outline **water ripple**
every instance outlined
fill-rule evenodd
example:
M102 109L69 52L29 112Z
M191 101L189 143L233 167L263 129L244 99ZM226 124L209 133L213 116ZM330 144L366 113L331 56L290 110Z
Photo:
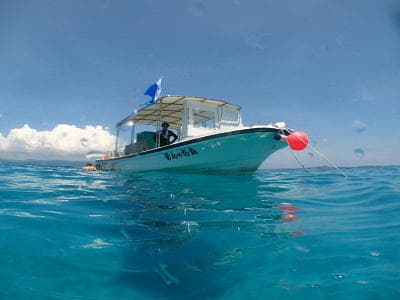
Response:
M0 288L5 298L26 299L30 294L37 298L77 299L185 299L189 298L230 299L305 297L309 299L325 297L345 298L352 294L360 298L394 298L399 295L398 251L400 176L400 167L346 169L347 178L342 177L329 168L316 169L314 177L301 170L259 171L250 176L192 175L161 173L129 174L125 173L89 173L73 167L7 163L1 162L0 169L0 229L2 229L0 255L3 259Z

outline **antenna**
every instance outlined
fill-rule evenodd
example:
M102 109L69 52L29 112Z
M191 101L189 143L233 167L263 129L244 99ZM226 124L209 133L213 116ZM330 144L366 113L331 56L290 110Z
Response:
M134 87L131 93L132 93L133 97L132 104L132 113L135 110L138 105L139 102L138 97L139 93L139 89L135 87Z

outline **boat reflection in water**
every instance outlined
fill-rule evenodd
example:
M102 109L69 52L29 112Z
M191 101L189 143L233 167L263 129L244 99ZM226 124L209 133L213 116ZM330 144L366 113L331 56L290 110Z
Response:
M281 200L291 188L281 178L269 178L267 173L260 171L252 175L246 176L194 175L182 176L165 173L127 174L123 198L127 200L127 207L118 210L117 219L121 226L120 232L126 244L125 271L121 273L118 279L119 284L131 286L157 297L198 297L202 298L219 297L225 294L228 288L253 272L271 267L270 258L287 248L287 241L294 236L300 235L296 223L297 218L295 206Z

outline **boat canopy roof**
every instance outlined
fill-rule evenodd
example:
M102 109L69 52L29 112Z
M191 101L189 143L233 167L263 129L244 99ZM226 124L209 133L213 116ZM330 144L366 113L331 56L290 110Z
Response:
M158 126L160 121L169 123L171 128L179 128L182 122L184 107L184 103L189 101L206 103L218 106L227 106L233 109L240 110L240 106L235 105L221 100L217 100L199 97L185 96L165 96L158 99L154 104L146 106L136 111L131 115L117 123L117 128L125 125L131 123L146 125L151 125ZM203 118L207 118L206 114Z

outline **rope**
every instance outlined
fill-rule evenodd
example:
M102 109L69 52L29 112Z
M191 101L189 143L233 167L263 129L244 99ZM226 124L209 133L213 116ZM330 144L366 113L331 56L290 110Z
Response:
M302 168L308 172L309 173L313 175L315 175L315 173L314 173L309 169L304 166L304 164L302 164L293 150L289 147L290 151L291 152L293 156Z
M347 177L344 172L340 170L337 166L324 155L320 152L314 147L309 143L308 143L301 138L302 137L297 136L297 138L301 140L304 144L308 145L313 151L329 163L332 167L336 169L338 173L347 178ZM290 148L292 153L300 165L306 170L313 174L311 171L304 167L304 165L300 162L292 149Z
M324 155L320 152L314 147L310 145L308 146L317 154L324 159L334 168L339 172L337 173L339 173L346 178L347 178L347 177L344 172L340 170L337 166Z

